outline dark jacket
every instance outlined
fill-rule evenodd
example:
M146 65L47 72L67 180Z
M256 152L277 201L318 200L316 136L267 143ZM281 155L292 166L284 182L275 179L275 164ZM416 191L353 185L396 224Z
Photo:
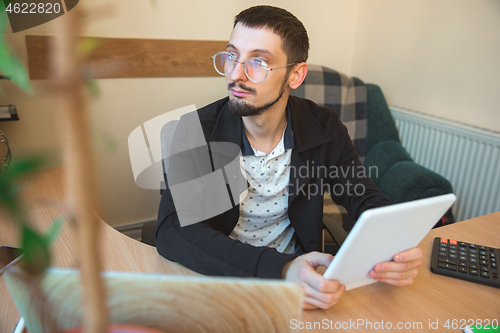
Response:
M330 192L333 200L347 209L350 215L356 220L365 210L390 204L368 177L362 175L362 167L346 129L335 112L329 108L321 107L310 101L290 96L288 101L294 140L291 161L291 167L289 187L288 216L297 236L297 240L306 252L321 250L323 199L324 191ZM209 275L244 276L270 278L281 278L282 270L286 263L298 255L280 253L273 248L253 246L228 237L239 219L239 204L219 215L199 223L181 227L176 212L168 185L161 198L157 222L156 243L158 251L163 257L177 262L197 272ZM242 133L243 129L241 117L233 115L227 107L228 97L197 110L206 142L232 142L242 147Z

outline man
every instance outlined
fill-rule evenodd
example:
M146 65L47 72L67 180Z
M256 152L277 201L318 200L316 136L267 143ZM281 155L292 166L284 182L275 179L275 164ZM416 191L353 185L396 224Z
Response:
M353 218L357 219L364 210L391 204L364 174L339 172L335 177L320 171L320 167L362 168L345 127L331 109L320 107L310 101L288 96L291 90L299 87L306 75L309 44L307 33L301 22L289 12L279 8L268 6L256 6L243 11L236 17L232 33L226 51L214 55L214 66L226 79L229 96L197 111L206 142L232 142L242 148L241 167L246 171L249 189L242 201L232 209L203 222L181 227L168 184L162 198L159 210L156 242L159 254L203 274L235 276L250 276L285 279L299 283L305 294L303 309L329 308L339 300L346 288L338 282L325 279L315 271L318 266L328 266L333 259L331 255L320 253L322 221L323 191L329 191L334 201L344 206ZM396 255L393 261L378 264L370 274L374 279L393 285L410 285L416 275L422 254L418 247ZM358 195L348 190L348 186L362 186L364 194ZM330 191L335 186L341 186L345 191Z

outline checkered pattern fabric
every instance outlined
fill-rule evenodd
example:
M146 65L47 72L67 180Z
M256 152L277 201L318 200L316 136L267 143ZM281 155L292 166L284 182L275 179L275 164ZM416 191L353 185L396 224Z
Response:
M367 110L367 95L366 88L363 82L357 78L348 76L331 69L317 65L312 65L308 64L308 72L306 78L299 88L291 91L293 96L309 99L317 104L331 108L338 114L341 120L347 128L361 162L363 163L367 152L368 115ZM324 213L331 215L341 224L346 231L350 231L355 223L344 208L334 203L329 195L325 193L324 204ZM328 238L324 241L328 242Z
M338 113L339 117L346 127L360 159L362 164L367 153L367 136L368 128L367 97L366 88L363 82L357 78L347 76L334 70L321 66L308 64L308 72L306 78L299 88L292 90L291 94L295 96L308 99L319 105L329 107Z

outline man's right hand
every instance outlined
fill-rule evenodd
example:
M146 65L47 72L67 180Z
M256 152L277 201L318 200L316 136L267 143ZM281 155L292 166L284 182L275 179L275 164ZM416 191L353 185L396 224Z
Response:
M339 281L328 280L316 272L316 268L320 266L328 267L333 259L332 255L316 252L312 252L300 256L288 262L283 269L282 278L289 281L298 283L302 288L304 292L304 296L303 309L307 310L320 308L326 310L338 302L345 291L345 286L341 285Z

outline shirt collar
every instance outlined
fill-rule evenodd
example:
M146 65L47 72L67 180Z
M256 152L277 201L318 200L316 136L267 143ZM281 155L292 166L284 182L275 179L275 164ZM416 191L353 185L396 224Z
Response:
M294 148L294 141L293 132L291 124L291 113L289 105L287 103L286 110L287 124L285 129L284 136L284 146L285 150ZM245 131L243 129L242 134L242 156L249 156L254 155L254 153Z

